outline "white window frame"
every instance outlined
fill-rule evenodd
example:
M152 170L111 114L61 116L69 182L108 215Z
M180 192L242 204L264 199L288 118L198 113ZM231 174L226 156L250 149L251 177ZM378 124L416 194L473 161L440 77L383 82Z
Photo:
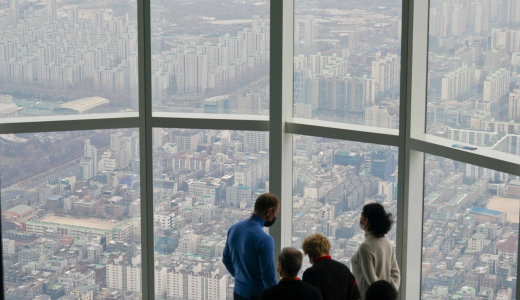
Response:
M24 117L9 119L0 119L0 134L68 131L125 128L139 128L140 138L140 164L141 186L141 200L142 250L142 287L143 299L154 300L154 253L153 220L153 187L152 127L227 130L270 131L270 191L280 197L282 203L279 220L269 231L276 243L275 258L283 247L291 246L292 230L292 152L293 134L322 137L399 147L398 178L397 255L402 277L399 300L420 300L421 286L421 267L424 182L424 161L425 153L443 157L520 176L520 156L501 153L498 157L496 151L484 148L468 151L451 147L453 141L426 134L426 110L428 34L429 0L403 0L401 54L400 121L398 130L297 118L293 118L293 52L294 0L271 0L270 109L270 116L203 114L152 112L151 71L151 47L150 0L138 0L139 94L139 113L118 113L65 116ZM520 290L517 283L517 296ZM3 275L1 282L3 288Z

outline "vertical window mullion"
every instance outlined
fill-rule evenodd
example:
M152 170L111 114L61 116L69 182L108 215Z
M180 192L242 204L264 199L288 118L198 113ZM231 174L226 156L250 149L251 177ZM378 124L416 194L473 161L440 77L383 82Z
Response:
M272 0L271 4L270 61L270 158L269 191L279 197L281 201L279 220L274 226L270 227L270 235L275 239L275 260L282 248L291 245L292 229L292 134L286 132L284 123L292 118L293 84L293 48L294 0Z
M400 135L401 143L399 153L399 176L397 240L397 256L401 271L400 300L406 300L419 299L421 291L422 231L424 187L424 163L425 153L410 149L410 141L413 136L425 133L427 70L429 2L425 1L404 0L402 17L402 48L400 120Z
M153 223L153 168L152 145L152 115L151 46L151 33L150 0L138 0L138 38L139 80L139 121L140 143L140 155L141 221L141 243L142 291L143 299L148 300L154 300L154 246Z

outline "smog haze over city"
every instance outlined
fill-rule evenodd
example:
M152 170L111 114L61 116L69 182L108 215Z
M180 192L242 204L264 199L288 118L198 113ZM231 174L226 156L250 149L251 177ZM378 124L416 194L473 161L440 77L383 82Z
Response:
M14 134L0 134L0 173L4 283L4 300L123 300L142 299L141 240L141 201L153 201L155 299L176 300L232 300L234 281L221 261L228 228L251 214L257 196L269 191L269 132L153 128L153 199L141 199L139 129L117 129ZM138 113L139 83L137 1L25 0L0 0L0 120L85 115L95 118L108 113L122 117ZM266 0L151 0L152 104L154 113L225 114L269 116L270 2ZM520 152L520 0L430 0L426 131L431 135L519 156ZM294 117L397 130L399 125L402 12L401 1L295 0L294 41ZM422 300L476 299L485 300L516 300L520 192L520 177L435 156L425 156L421 294ZM293 136L292 200L293 206L292 246L300 249L305 236L319 232L330 238L332 257L350 267L350 260L365 237L359 226L361 209L366 203L379 202L393 215L394 225L388 236L396 247L398 172L398 147L298 135ZM311 265L305 258L301 273Z

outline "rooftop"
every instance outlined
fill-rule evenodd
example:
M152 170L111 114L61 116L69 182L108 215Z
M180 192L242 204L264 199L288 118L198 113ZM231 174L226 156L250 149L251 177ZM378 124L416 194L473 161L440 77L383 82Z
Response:
M456 172L458 173L453 173L442 181L439 185L440 186L444 186L453 184L459 177L463 176L463 173L460 173Z
M488 216L498 217L501 213L500 211L492 210L485 208L481 207L477 207L473 206L470 210L470 213L482 215L490 215Z
M54 113L64 113L81 114L99 106L105 105L109 104L109 100L101 97L89 97L76 100L72 101L59 105L54 108Z
M19 215L27 212L34 209L33 208L33 207L26 205L18 205L6 211L11 212L13 212L19 214Z
M494 247L498 250L506 251L510 251L517 252L518 250L518 236L515 234L511 234L508 238L502 239L496 242Z
M442 193L435 191L431 193L424 199L425 204L429 204L436 200Z
M468 188L468 192L474 192L484 185L488 183L488 180L484 179L480 179L476 181Z
M464 200L467 196L467 194L458 194L448 202L448 205L457 205Z

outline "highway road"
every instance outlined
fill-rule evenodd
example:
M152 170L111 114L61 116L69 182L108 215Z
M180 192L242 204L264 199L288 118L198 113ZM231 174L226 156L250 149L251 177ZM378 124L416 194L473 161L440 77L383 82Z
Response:
M38 179L31 182L21 189L14 189L7 191L2 191L2 210L8 209L10 207L21 204L26 204L30 201L32 203L38 199L38 191L36 187L48 181L53 181L65 177L79 174L79 164L77 163L72 165L50 173L45 172L47 175L42 176ZM24 196L17 200L15 199L19 195ZM12 202L7 202L12 200Z
M51 169L45 172L36 175L28 179L24 180L6 188L2 189L2 211L10 207L20 204L26 204L30 201L31 203L37 200L38 196L38 192L35 188L48 181L54 181L64 177L79 174L79 162L81 157L60 166ZM106 147L99 150L100 154L108 149L110 147ZM17 200L15 198L20 195L23 197Z

